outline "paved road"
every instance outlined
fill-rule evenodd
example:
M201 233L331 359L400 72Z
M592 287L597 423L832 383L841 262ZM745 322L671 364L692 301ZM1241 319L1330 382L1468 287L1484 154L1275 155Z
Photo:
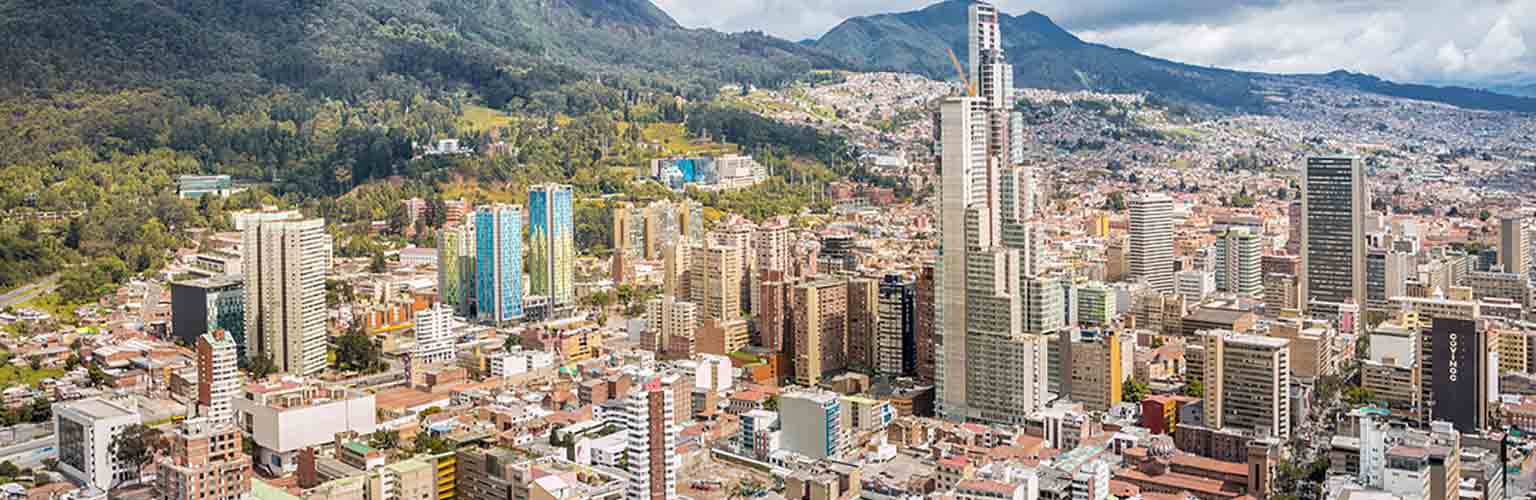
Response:
M53 291L58 288L59 274L55 273L46 277L41 280L12 290L0 295L0 308L11 307L28 301L36 297Z
M56 456L56 440L53 435L0 449L0 460L10 461L16 465L24 468L41 466L41 461L45 458L50 458Z

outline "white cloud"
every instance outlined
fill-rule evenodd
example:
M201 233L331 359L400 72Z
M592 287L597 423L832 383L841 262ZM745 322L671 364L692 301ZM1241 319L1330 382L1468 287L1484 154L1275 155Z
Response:
M1173 20L1117 26L1077 33L1086 40L1135 49L1151 55L1185 62L1267 72L1292 73L1346 69L1404 81L1474 81L1518 75L1536 76L1536 55L1529 52L1526 39L1536 43L1536 19L1521 16L1530 5L1523 2L1445 2L1416 0L1399 2L1355 2L1351 4L1299 2L1268 9L1250 10L1218 26L1194 25Z
M1182 62L1265 72L1312 73L1346 69L1403 81L1476 81L1520 76L1536 82L1536 0L998 0L1001 9L1017 15L1034 8L1084 39ZM931 0L654 0L684 26L716 28L725 31L760 30L792 40L818 36L848 17L918 9Z

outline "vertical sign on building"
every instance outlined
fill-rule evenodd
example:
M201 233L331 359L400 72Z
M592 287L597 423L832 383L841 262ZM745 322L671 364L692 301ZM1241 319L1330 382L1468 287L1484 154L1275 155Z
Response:
M1484 376L1485 343L1475 321L1459 319L1434 318L1431 331L1432 353L1435 364L1433 376L1433 419L1452 422L1459 432L1477 432L1485 417L1478 413L1480 408L1486 408L1485 393L1479 387L1479 379Z

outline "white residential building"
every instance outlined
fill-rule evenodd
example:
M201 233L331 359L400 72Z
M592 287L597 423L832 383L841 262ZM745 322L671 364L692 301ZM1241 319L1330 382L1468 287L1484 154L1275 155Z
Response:
M432 364L452 363L456 358L453 331L453 310L441 303L436 303L432 307L419 311L415 315L415 345L412 355L412 361L417 363Z

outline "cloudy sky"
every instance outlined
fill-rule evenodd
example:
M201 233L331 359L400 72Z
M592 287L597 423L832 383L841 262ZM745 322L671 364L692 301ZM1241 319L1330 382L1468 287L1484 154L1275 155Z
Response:
M1036 9L1084 39L1184 62L1266 72L1323 72L1340 69L1365 72L1395 80L1421 82L1483 82L1513 79L1529 84L1536 83L1536 0L1001 0L994 3L1013 15ZM793 40L817 37L849 16L910 10L929 4L931 0L653 0L686 27L711 27L724 31L759 30Z

